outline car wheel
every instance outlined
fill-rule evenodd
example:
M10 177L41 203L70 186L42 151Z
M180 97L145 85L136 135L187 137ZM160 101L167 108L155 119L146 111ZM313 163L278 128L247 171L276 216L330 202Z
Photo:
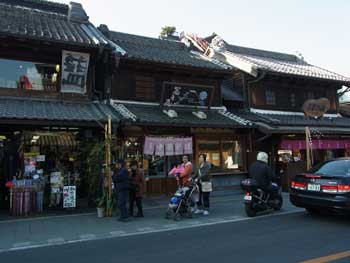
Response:
M305 208L308 213L312 215L319 215L320 214L320 210L319 210L315 208Z

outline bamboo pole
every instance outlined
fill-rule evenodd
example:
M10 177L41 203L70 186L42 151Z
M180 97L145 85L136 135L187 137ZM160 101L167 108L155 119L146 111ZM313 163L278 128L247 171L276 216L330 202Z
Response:
M310 132L309 127L306 127L305 129L306 145L307 164L307 170L310 170L312 166L311 161L311 157L310 140L309 142L310 136Z
M112 210L113 209L108 206L112 201L112 187L111 168L111 130L112 132L111 123L111 117L109 114L108 118L108 122L105 128L105 148L106 168L106 173L107 189L108 193L107 194L107 204L106 215L108 216L112 216Z

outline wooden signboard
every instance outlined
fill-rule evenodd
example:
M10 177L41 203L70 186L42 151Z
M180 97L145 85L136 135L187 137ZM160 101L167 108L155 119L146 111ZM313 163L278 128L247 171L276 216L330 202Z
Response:
M214 86L194 85L190 84L169 82L165 82L163 85L162 95L161 99L161 103L165 106L201 106L210 107L214 93Z

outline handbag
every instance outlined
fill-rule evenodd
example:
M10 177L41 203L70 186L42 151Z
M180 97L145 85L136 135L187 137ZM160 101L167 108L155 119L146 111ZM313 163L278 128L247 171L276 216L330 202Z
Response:
M212 183L210 182L201 182L202 193L203 192L212 192Z

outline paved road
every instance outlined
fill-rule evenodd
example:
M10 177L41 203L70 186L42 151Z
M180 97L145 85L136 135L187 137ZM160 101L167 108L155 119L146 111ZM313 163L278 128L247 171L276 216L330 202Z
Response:
M312 216L303 211L290 214L276 214L269 216L260 217L250 220L243 220L235 222L223 223L184 229L170 230L164 232L143 234L70 244L18 251L0 253L1 262L21 263L25 261L29 263L33 262L37 263L46 262L54 263L71 262L77 263L102 262L120 262L124 263L147 262L157 263L199 262L203 263L210 262L240 262L244 263L257 262L262 263L266 262L271 263L275 262L294 263L350 250L349 217L317 216ZM331 262L350 262L349 258ZM330 262L330 261L315 260L311 262ZM334 258L339 258L338 253Z
M221 222L230 222L242 220L246 220L246 217L242 201L242 196L226 196L212 199L212 214L207 217L201 216L191 219L187 219L180 222L176 222L164 219L165 207L148 207L145 212L145 218L132 220L134 221L126 224L117 221L116 217L99 219L95 213L91 214L57 217L34 218L0 221L0 252L9 250L26 248L67 243L80 242L86 240L92 240L144 233L164 231L171 229L177 229L211 224ZM291 205L286 196L284 208L280 213L288 213L293 212L297 209ZM165 203L160 203L160 205L166 205L168 201L164 199Z

